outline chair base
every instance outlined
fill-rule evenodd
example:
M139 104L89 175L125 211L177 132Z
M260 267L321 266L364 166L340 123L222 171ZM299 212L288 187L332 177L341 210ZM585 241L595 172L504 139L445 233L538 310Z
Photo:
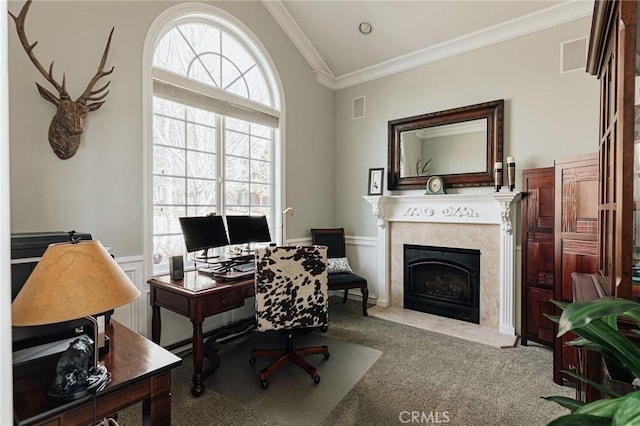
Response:
M268 366L259 372L259 378L262 388L265 389L268 387L268 378L281 367L289 363L292 363L297 365L307 372L316 384L320 382L320 377L317 372L316 368L307 362L303 357L309 355L315 355L320 354L324 356L324 359L328 359L330 354L326 345L314 347L307 347L296 349L292 349L292 334L288 333L287 348L283 350L281 349L255 349L251 351L251 357L249 361L251 365L254 365L257 357L267 357L276 359Z

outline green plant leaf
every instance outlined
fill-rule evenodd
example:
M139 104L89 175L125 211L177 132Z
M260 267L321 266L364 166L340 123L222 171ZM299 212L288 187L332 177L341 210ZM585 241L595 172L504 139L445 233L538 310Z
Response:
M558 327L558 337L571 330L583 327L596 319L613 315L622 315L630 311L640 310L640 304L634 301L625 299L601 298L594 300L566 304L563 309Z
M636 391L625 395L624 401L614 415L612 425L617 426L621 426L640 425L640 391Z
M557 324L558 322L559 324L560 316L556 315L552 315L544 313L543 315L553 322Z
M562 416L548 423L548 426L598 426L611 425L611 419L596 416L580 414L570 414L568 415Z
M608 399L602 399L593 401L582 406L575 410L575 414L583 414L599 416L600 417L613 418L619 408L624 402L626 399L625 395L623 397Z
M569 370L560 370L567 375L575 378L591 386L595 390L613 398L617 398L621 396L621 395L614 391L604 386L600 383L596 382L585 377L575 373Z
M549 397L541 397L546 400L554 402L569 410L574 411L581 406L585 405L585 403L572 398L561 396L551 396Z
M584 326L571 331L576 334L600 345L607 349L607 355L618 361L630 370L634 376L640 377L640 349L628 338L612 328L600 321L592 321Z

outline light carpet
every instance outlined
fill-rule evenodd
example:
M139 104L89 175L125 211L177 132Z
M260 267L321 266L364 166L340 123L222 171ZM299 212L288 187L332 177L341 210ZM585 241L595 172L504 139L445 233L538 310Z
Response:
M315 384L308 374L298 366L290 364L281 368L269 378L269 385L267 389L261 389L258 373L272 361L267 358L258 358L252 367L249 363L251 349L258 348L262 349L283 348L287 337L278 331L266 333L255 333L245 340L219 352L221 360L221 368L204 382L207 387L287 425L320 424L361 378L383 353L379 350L344 341L326 337L317 332L297 334L294 338L294 347L316 346L325 345L329 346L330 356L326 361L321 354L305 357L317 370L321 378L319 383Z

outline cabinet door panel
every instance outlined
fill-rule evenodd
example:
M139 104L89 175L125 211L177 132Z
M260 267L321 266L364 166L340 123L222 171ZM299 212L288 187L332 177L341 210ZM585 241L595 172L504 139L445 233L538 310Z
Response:
M553 312L553 308L549 300L552 296L555 283L554 250L555 204L555 171L553 167L523 170L522 233L523 238L522 251L521 324L521 343L527 345L527 339L531 339L539 343L551 346L554 340L553 325L543 314Z
M596 153L571 158L556 160L555 169L555 259L555 272L556 284L554 288L554 299L569 302L573 301L573 282L571 274L575 272L593 273L598 270L598 183L599 162L598 154ZM562 339L556 339L554 345L554 381L560 385L566 380L573 381L575 380L561 373L561 368L575 371L577 363L577 353L575 348L566 346L565 342L575 337L564 335ZM559 310L555 309L556 316L560 314Z
M553 305L550 300L553 295L552 290L529 287L527 297L527 309L529 314L527 318L527 330L528 334L550 344L553 342L554 330L554 323L543 314L553 315Z

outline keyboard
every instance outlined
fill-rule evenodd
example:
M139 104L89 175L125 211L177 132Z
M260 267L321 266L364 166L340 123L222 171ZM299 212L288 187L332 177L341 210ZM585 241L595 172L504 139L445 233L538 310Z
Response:
M240 272L251 272L255 270L255 263L253 262L249 262L251 263L246 263L240 264L233 266L233 270Z

